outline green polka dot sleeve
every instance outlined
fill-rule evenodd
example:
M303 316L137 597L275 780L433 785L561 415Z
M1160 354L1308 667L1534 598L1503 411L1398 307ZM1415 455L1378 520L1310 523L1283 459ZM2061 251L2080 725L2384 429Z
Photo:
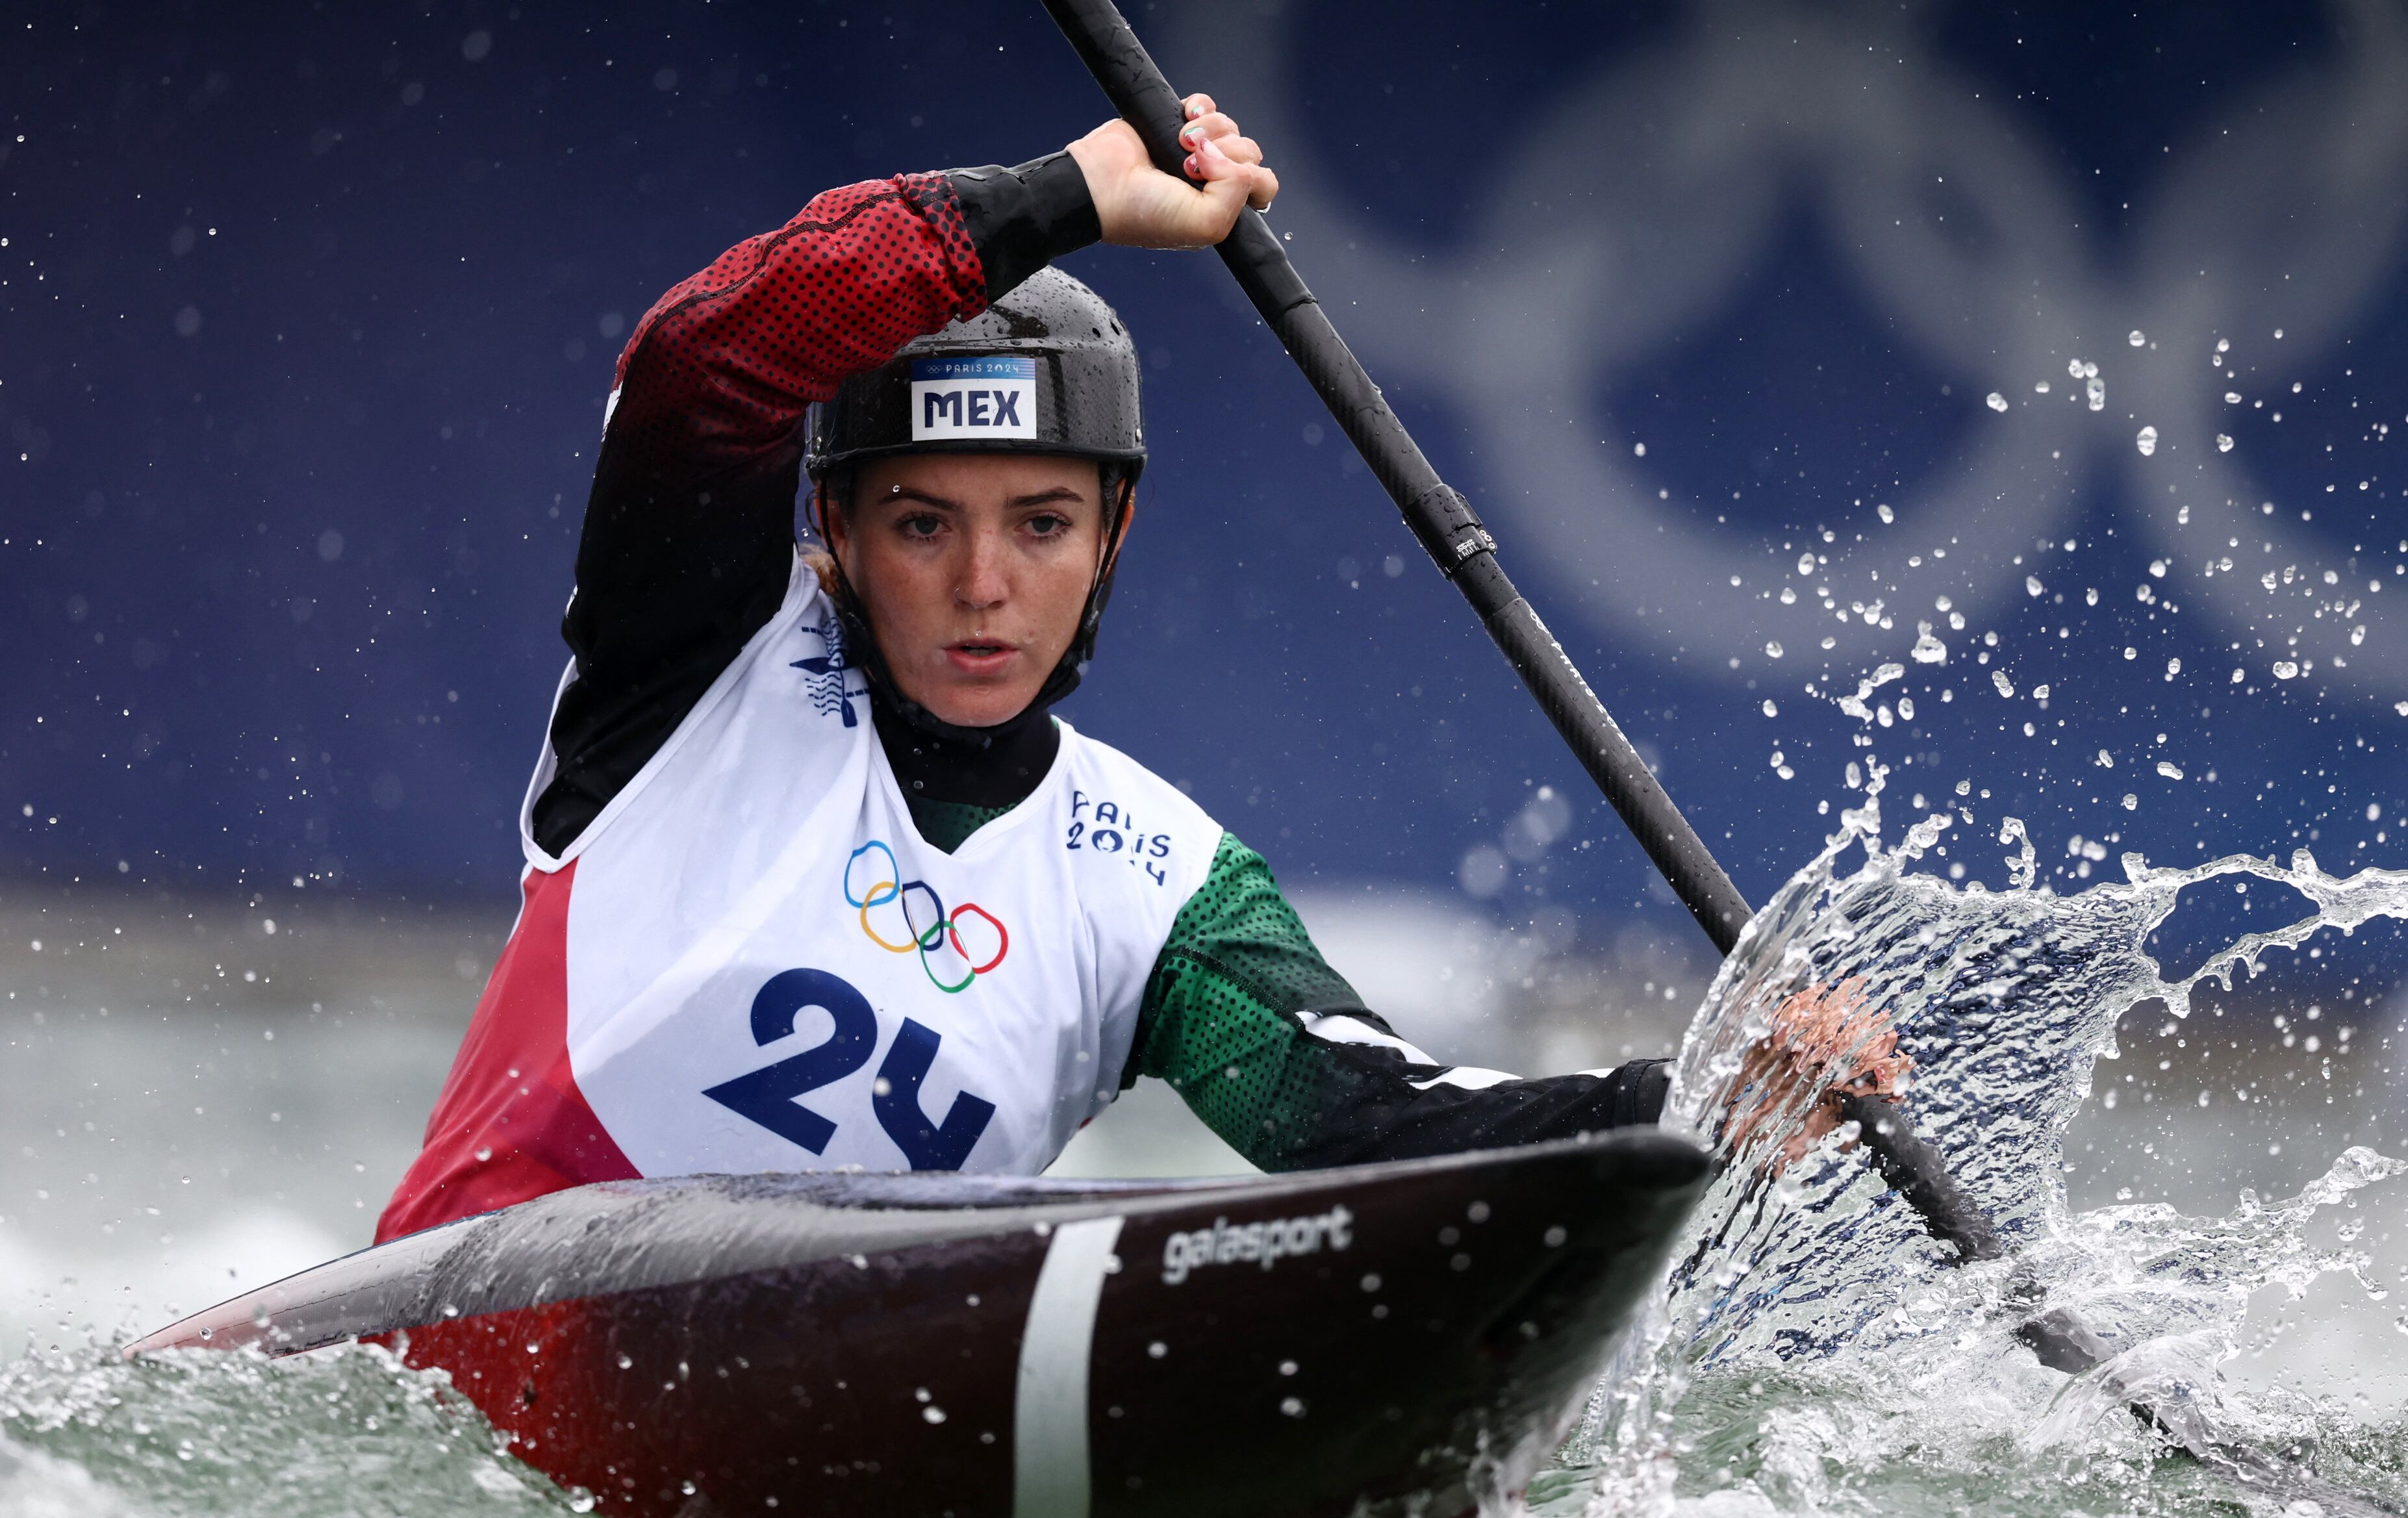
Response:
M1205 1123L1249 1161L1269 1171L1302 1168L1528 1142L1656 1119L1669 1077L1663 1061L1640 1061L1607 1074L1521 1081L1480 1071L1476 1087L1397 1037L1318 952L1261 856L1225 832L1206 881L1180 912L1150 981L1125 1082L1145 1074L1169 1081Z

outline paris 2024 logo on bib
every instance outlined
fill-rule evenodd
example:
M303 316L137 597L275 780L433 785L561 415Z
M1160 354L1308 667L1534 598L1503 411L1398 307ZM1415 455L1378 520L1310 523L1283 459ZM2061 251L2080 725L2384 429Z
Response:
M801 1103L803 1095L857 1076L872 1059L880 1034L877 1017L867 997L845 979L820 968L795 968L774 975L755 995L749 1016L755 1043L764 1047L793 1036L803 1012L815 1009L828 1013L833 1030L822 1043L707 1090L702 1094L815 1154L824 1153L838 1123ZM849 855L841 885L843 899L866 937L888 952L915 955L932 985L957 995L1006 963L1010 935L999 916L972 902L948 905L926 881L904 881L894 852L884 840L873 839ZM941 1042L941 1034L907 1016L880 1065L871 1086L871 1111L914 1170L960 1169L995 1114L996 1105L964 1089L939 1123L926 1117L920 1094Z

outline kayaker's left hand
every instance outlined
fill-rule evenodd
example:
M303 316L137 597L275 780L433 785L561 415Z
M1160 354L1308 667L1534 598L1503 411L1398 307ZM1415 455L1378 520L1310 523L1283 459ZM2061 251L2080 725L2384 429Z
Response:
M1244 207L1267 209L1279 191L1277 176L1263 165L1263 150L1206 94L1197 93L1182 102L1186 120L1179 140L1187 150L1186 171L1203 181L1202 187L1157 170L1134 129L1118 118L1106 122L1068 147L1086 180L1106 243L1158 249L1194 249L1215 245L1227 236Z
M1774 1174L1803 1156L1812 1146L1840 1124L1842 1098L1850 1094L1893 1096L1913 1064L1897 1050L1897 1035L1878 1010L1866 1005L1862 980L1851 977L1833 987L1812 986L1786 998L1775 1012L1770 1031L1745 1056L1728 1140L1734 1153L1800 1091L1829 1081L1770 1164Z

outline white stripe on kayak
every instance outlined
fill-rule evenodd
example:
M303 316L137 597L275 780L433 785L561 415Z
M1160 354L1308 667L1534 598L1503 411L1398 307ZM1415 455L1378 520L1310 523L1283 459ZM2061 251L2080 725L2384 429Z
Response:
M1018 1367L1015 1407L1013 1512L1016 1518L1089 1518L1091 1493L1088 1433L1090 1365L1094 1330L1101 1290L1123 1219L1114 1215L1057 1225L1040 1269L1027 1317Z

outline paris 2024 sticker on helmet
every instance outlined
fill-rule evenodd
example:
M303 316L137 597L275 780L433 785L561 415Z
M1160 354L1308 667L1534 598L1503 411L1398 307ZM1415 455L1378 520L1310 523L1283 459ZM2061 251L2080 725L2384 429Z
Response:
M1035 359L1027 357L983 356L980 357L912 359L910 365L912 442L1009 438L1033 439L1037 435L1035 416Z

